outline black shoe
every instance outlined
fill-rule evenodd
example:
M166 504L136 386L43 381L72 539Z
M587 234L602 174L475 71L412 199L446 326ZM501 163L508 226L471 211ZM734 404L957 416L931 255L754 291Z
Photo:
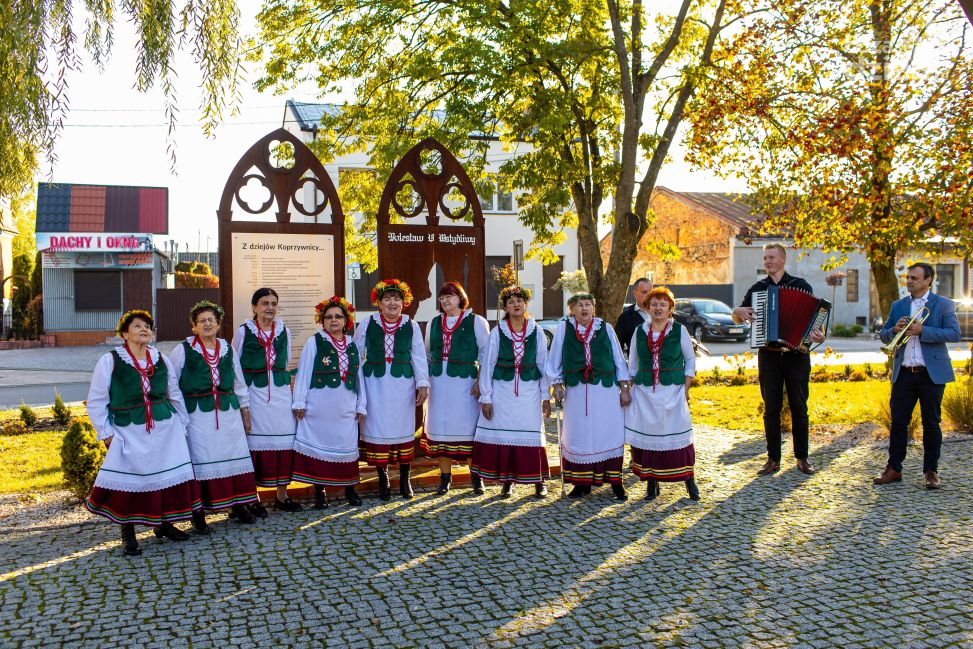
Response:
M324 485L314 485L314 502L313 509L318 510L324 509L328 507L327 497Z
M346 486L345 489L345 495L348 505L353 506L360 506L362 503L362 501L356 490L355 486Z
M249 505L248 507L250 512L255 518L264 519L268 518L268 513L266 509L261 502L257 502Z
M294 501L288 497L283 501L275 497L274 511L297 512L303 511L303 507L298 503Z
M167 538L174 541L186 541L190 539L190 535L174 526L170 522L166 522L154 529L154 533L157 538Z
M409 464L400 464L400 495L406 499L411 499L415 496L411 485L410 476L410 470L411 468Z
M232 505L230 517L233 518L242 524L253 524L256 522L256 518L247 506L240 504Z
M451 484L451 474L441 473L441 479L439 487L437 491L437 495L444 495L450 490Z
M476 473L471 473L471 483L472 489L474 494L479 495L483 495L485 492L485 490L482 478Z
M700 501L700 493L694 479L691 478L685 481L688 494L691 499L695 501Z
M501 498L507 498L511 497L512 482L506 481L508 482L503 482L501 492L499 496Z
M545 497L548 495L548 491L547 487L545 483L542 482L535 485L535 497L540 499Z
M568 494L568 498L578 498L582 497L588 493L584 485L576 484Z
M619 501L627 501L628 497L623 483L619 482L611 483L611 486L614 498Z
M192 511L192 526L195 533L201 535L207 535L211 533L211 529L207 524L204 511L200 509Z
M654 480L646 480L646 493L645 500L653 500L660 495L661 491L658 481Z
M137 541L134 526L134 524L121 524L121 536L123 552L124 556L138 556L142 554L142 551Z
M390 481L387 467L376 467L376 471L378 479L379 494L379 498L384 501L388 501L391 500L391 492Z

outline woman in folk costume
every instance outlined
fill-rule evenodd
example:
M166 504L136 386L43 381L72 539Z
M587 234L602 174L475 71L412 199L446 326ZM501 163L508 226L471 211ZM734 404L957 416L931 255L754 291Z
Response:
M316 321L323 327L305 343L299 363L294 388L293 412L297 420L293 477L297 481L315 485L315 510L328 507L325 486L344 487L346 500L352 506L362 505L355 487L360 481L358 462L359 424L366 413L366 395L362 384L361 355L359 348L351 339L354 323L354 307L342 297L335 296L316 305Z
M150 343L152 334L153 318L147 311L133 310L125 313L118 323L117 332L125 342L100 358L94 370L86 404L87 411L99 439L104 441L108 451L85 504L89 511L120 524L124 555L140 555L141 551L135 535L135 523L153 527L156 536L184 542L190 536L172 525L173 521L190 519L193 511L201 507L199 486L194 477L186 435L187 417L175 374L169 361Z
M568 301L571 316L559 322L546 363L546 373L552 384L555 399L564 399L564 422L562 440L562 471L565 481L575 485L568 497L577 498L591 492L592 487L609 482L616 500L627 500L622 477L625 435L623 407L630 405L629 370L612 326L595 315L595 300L593 294L574 294Z
M473 314L466 292L458 282L445 282L438 293L438 314L427 326L426 346L429 353L429 368L431 385L428 409L420 442L426 455L438 459L441 475L440 485L437 494L444 495L450 490L453 461L467 461L471 459L476 424L480 410L479 402L478 370L488 345L489 325L483 317ZM482 479L477 474L471 474L472 486L475 494L484 494Z
M549 383L544 371L547 356L546 337L526 310L531 296L529 290L514 286L505 288L499 295L506 315L491 332L488 349L480 374L480 396L481 412L476 427L471 471L482 478L503 482L501 497L510 497L513 482L535 485L535 495L540 499L548 494L544 479L549 476L543 421L551 412Z
M295 421L291 409L292 399L290 382L291 374L286 368L291 351L291 332L278 317L278 295L273 289L264 287L254 292L252 299L253 318L239 326L231 344L239 357L249 397L251 426L247 439L254 468L256 484L261 487L276 487L275 509L289 512L302 511L302 506L287 496L287 487L291 480L295 431ZM265 517L266 512L258 501L251 509L256 516Z
M410 464L414 458L415 410L427 400L429 391L428 368L421 328L401 311L411 304L413 297L408 284L396 279L386 279L378 283L371 292L372 303L380 309L380 313L370 315L356 331L354 340L360 350L364 350L363 380L368 401L371 405L370 412L365 418L361 435L361 450L367 463L376 467L379 481L379 495L384 501L392 498L388 466L397 463L400 468L400 494L407 499L414 497L410 477Z
M234 518L243 523L252 523L256 520L245 505L258 502L253 467L248 446L246 431L250 428L247 390L238 358L225 340L216 336L223 319L223 308L205 299L192 307L190 317L194 334L173 349L169 357L188 412L188 439L195 477L199 483L203 508L193 512L193 529L200 534L208 534L210 529L205 520L205 510L214 511L230 508Z
M695 373L695 358L690 335L682 325L672 319L674 296L666 287L656 287L647 296L650 319L635 330L629 348L629 370L633 377L632 403L625 412L626 440L631 448L631 464L633 472L642 480L647 482L646 499L652 500L660 494L659 482L685 482L690 497L697 501L700 496L694 478L695 453L692 426L688 404L690 383Z

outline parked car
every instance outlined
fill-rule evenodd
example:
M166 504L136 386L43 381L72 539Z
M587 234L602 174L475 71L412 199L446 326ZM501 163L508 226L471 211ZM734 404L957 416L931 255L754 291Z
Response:
M548 348L551 344L559 323L561 319L546 319L537 321L537 323L542 329L546 337Z
M748 339L750 334L750 323L737 324L732 321L732 308L722 301L706 298L684 298L677 299L675 304L674 319L686 327L693 337L700 341L709 340L725 340L744 341Z

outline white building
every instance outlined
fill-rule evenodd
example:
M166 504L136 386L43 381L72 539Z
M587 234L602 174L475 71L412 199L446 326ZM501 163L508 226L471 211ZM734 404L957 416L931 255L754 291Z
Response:
M513 254L513 241L523 241L525 250L530 246L532 232L518 220L517 195L496 190L492 196L479 196L485 219L486 250L487 304L495 304L497 294L490 277L491 266L500 267L510 262ZM560 263L546 266L535 260L525 260L524 268L520 273L520 282L535 294L530 308L534 316L540 318L558 318L565 313L567 296L550 288L563 271L572 272L580 267L580 251L575 230L568 230L566 240L553 249L560 258ZM322 117L326 111L339 110L335 105L304 103L287 100L284 127L306 142L314 141ZM366 274L359 280L345 280L346 293L360 311L371 310L368 298L371 287L380 279L376 273ZM368 155L361 152L339 157L324 165L334 183L339 185L343 170L358 170L368 168ZM489 142L487 170L497 174L503 161L524 152L529 146L523 143L508 145L495 140ZM434 315L433 309L424 307L416 316L419 321L427 320ZM434 295L438 289L436 278L431 278L430 286ZM346 214L346 218L361 219L361 215ZM496 318L496 311L491 308L487 317ZM453 152L461 161L460 152Z

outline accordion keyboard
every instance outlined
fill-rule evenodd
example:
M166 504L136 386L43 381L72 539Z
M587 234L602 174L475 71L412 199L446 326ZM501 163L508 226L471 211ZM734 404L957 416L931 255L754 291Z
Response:
M761 291L752 293L753 320L751 324L750 335L750 345L755 348L764 347L767 343L767 323L766 312L768 300L768 291Z

